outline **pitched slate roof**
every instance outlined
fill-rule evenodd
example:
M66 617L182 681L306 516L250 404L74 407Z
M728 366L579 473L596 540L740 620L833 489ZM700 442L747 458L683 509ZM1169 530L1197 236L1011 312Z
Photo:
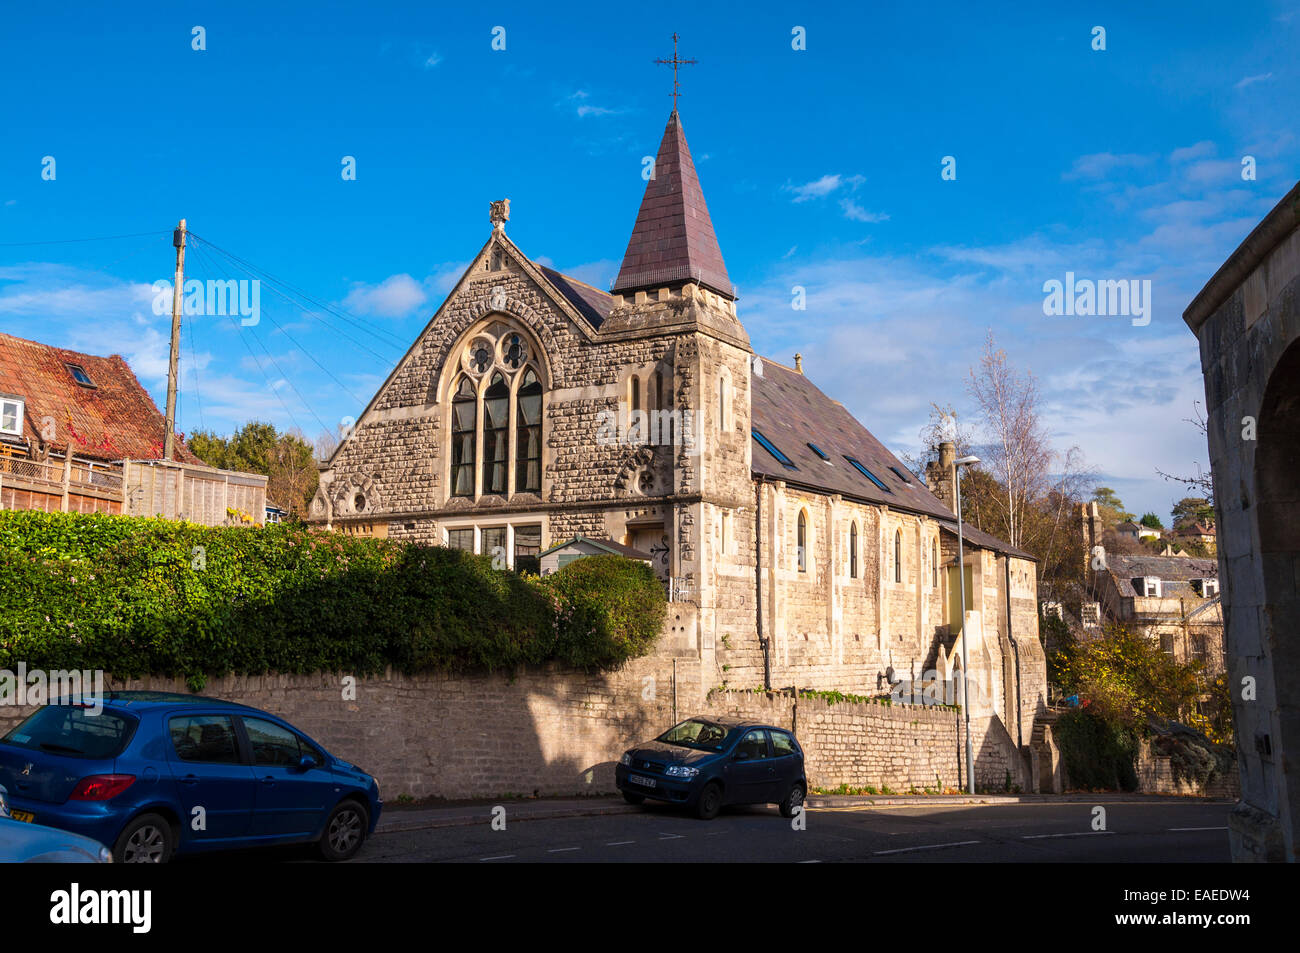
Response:
M594 329L599 328L612 309L614 300L609 294L545 266L537 265L550 283L578 310Z
M162 459L165 419L121 355L103 357L59 348L0 332L0 393L24 400L23 436L37 442L46 417L53 418L55 431L53 450L60 455L70 447L74 457L107 461L124 459ZM200 463L178 436L176 443L176 458L185 462ZM79 384L68 367L69 363L83 367L92 385Z
M667 285L673 281L692 280L730 298L735 296L718 243L678 114L675 108L669 118L659 150L618 275L612 288L614 294Z
M650 562L654 561L653 555L616 542L609 538L592 538L579 535L552 546L539 554L539 558L577 543L584 542L601 549L611 554L623 556L631 559Z
M762 375L752 375L751 411L753 427L794 463L797 469L786 468L754 438L752 471L765 476L954 521L956 517L931 493L922 480L913 474L838 402L828 397L801 373L764 358ZM856 458L888 488L882 491L847 461L846 456ZM820 458L807 444L815 444L831 458L828 462ZM906 477L906 481L890 468L895 467Z
M1202 598L1189 586L1193 578L1218 578L1218 563L1216 559L1114 554L1106 553L1107 570L1113 578L1120 596L1131 597L1138 595L1132 585L1132 579L1149 576L1161 579L1163 583L1162 592L1165 598L1187 595L1196 599Z

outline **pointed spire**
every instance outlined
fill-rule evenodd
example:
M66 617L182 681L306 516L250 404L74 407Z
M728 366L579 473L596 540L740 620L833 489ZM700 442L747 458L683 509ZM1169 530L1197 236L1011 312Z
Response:
M675 108L669 118L654 166L618 276L611 291L616 294L692 281L730 299L735 298L678 114Z

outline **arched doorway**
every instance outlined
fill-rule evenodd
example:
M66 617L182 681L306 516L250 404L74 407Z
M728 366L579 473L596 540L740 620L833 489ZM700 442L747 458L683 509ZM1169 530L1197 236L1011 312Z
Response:
M1263 585L1263 622L1266 650L1271 659L1276 703L1276 723L1266 729L1262 725L1254 738L1241 738L1241 744L1254 746L1265 764L1265 774L1281 769L1285 777L1272 780L1292 819L1300 818L1300 770L1288 767L1280 752L1300 752L1300 341L1295 342L1284 352L1270 376L1260 407L1255 462L1256 518L1259 542L1259 567ZM1288 848L1291 860L1300 859L1297 832L1292 831ZM1252 611L1235 593L1232 599L1236 611ZM1215 487L1218 494L1239 492L1238 487ZM1280 737L1268 737L1274 729Z

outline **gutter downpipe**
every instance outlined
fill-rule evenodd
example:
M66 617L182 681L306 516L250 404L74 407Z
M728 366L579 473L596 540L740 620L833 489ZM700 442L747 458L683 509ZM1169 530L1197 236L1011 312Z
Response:
M758 638L763 655L764 673L764 691L771 691L770 659L769 644L763 633L763 615L762 600L763 596L762 579L762 516L761 493L764 480L760 474L755 482L755 560L756 614L756 625Z

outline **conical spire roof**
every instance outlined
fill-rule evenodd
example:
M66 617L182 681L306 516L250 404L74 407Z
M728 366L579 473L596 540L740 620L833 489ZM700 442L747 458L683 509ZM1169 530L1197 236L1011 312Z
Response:
M678 114L675 108L669 118L655 163L653 176L648 182L631 237L612 293L619 294L691 280L729 298L735 298Z

